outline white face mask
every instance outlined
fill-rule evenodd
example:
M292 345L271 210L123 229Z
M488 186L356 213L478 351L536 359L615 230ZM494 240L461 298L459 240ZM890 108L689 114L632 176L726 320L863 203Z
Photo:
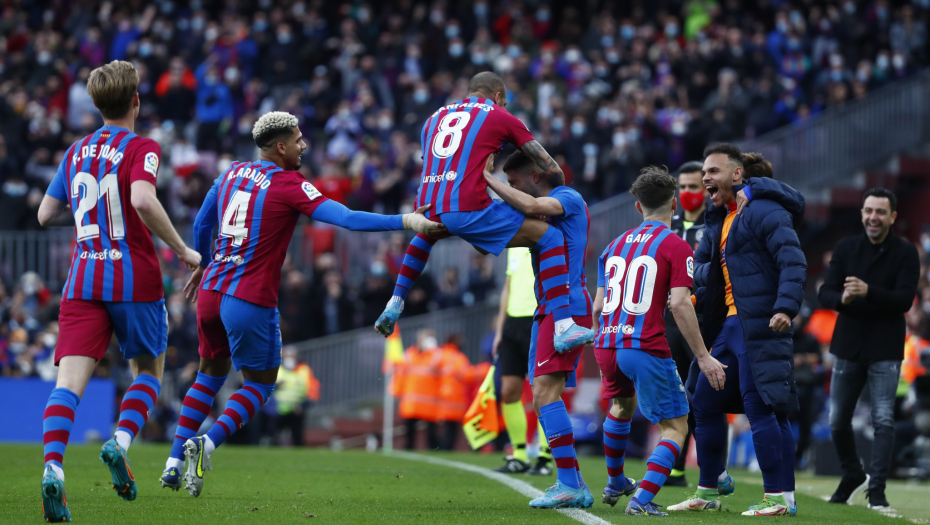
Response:
M421 346L421 350L429 350L434 348L438 346L438 342L436 338L432 337L425 337L422 342Z
M284 367L289 370L294 370L292 369L296 368L297 362L296 358L291 357L287 357L282 360L282 362Z

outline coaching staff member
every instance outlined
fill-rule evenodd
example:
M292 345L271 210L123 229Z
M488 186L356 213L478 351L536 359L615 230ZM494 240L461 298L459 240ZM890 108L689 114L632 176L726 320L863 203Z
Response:
M872 188L865 192L861 215L865 233L841 240L836 247L819 293L822 306L839 311L830 350L835 356L830 397L830 421L833 440L845 475L829 502L846 503L867 484L869 507L881 509L890 506L884 494L894 440L894 403L904 348L906 327L904 314L909 310L915 297L919 274L919 257L915 246L890 231L896 217L896 195L883 188ZM871 417L874 430L870 480L865 474L857 452L851 420L860 394L868 382L871 399Z

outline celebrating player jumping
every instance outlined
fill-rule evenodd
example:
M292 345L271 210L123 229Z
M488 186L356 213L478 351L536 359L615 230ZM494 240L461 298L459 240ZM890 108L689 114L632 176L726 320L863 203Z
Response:
M211 469L211 455L229 436L248 422L268 399L274 388L281 359L281 341L277 303L282 264L300 214L352 230L369 231L412 229L424 234L444 231L443 226L426 218L422 213L389 216L353 211L325 197L297 171L305 145L295 117L282 111L264 114L255 124L252 135L262 154L259 160L232 163L211 188L195 221L195 247L204 257L185 287L185 293L196 301L198 296L197 318L201 360L197 379L185 397L171 453L161 478L162 486L179 490L181 482L182 453L188 458L186 485L191 496L200 496L205 471ZM223 413L205 436L192 438L210 411L214 397L226 379L231 364L243 373L245 385L229 399ZM211 251L212 230L219 223L215 251Z
M48 522L72 521L64 490L63 456L73 427L75 411L98 361L104 356L114 330L124 357L129 360L135 379L123 398L116 435L102 446L100 457L110 469L114 488L122 499L133 501L138 493L126 454L135 436L144 425L160 391L168 329L161 272L151 236L152 232L169 245L192 270L201 262L201 255L184 244L156 197L155 183L162 151L157 143L132 133L139 110L139 74L129 62L114 61L92 71L86 89L104 118L104 126L69 147L37 213L42 226L75 223L76 239L70 270L63 290L59 320L60 330L54 363L59 366L57 383L49 398L43 420L45 467L41 486L44 516Z
M480 250L497 255L506 247L529 247L538 255L547 277L541 283L554 319L553 346L560 353L593 341L594 331L574 324L569 304L569 275L564 260L564 236L558 229L541 220L528 217L505 202L491 200L487 192L487 183L482 173L489 156L496 153L506 141L515 145L538 167L540 176L546 179L564 178L563 172L521 121L506 111L506 88L501 78L490 72L481 72L470 79L468 98L440 108L427 121L421 133L423 172L417 200L417 206L433 205L427 213L448 227L448 233L464 239ZM437 238L419 234L408 247L392 298L374 327L378 332L389 336L402 311L405 297L423 269Z

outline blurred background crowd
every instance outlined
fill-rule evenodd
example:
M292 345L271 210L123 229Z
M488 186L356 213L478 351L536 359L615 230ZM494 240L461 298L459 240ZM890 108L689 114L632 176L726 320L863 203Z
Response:
M256 118L269 110L284 110L297 116L309 148L300 171L325 195L358 210L392 213L411 211L422 165L418 135L426 118L442 105L464 98L470 75L492 69L506 80L508 107L560 163L568 181L591 204L626 191L642 166L653 164L674 168L696 158L710 141L737 141L807 120L824 109L843 105L926 68L930 57L927 29L930 0L758 0L638 0L626 2L498 1L151 0L7 0L0 7L0 231L39 230L35 211L67 147L102 124L85 87L90 70L112 59L130 60L140 72L141 111L134 131L157 141L163 150L157 193L180 231L187 232L212 181L234 159L250 159L258 155L250 133ZM382 236L366 248L372 262L356 274L341 265L333 230L316 227L303 218L297 235L313 242L301 257L289 257L284 267L279 306L285 344L372 325L390 296L408 240L404 235ZM53 377L59 290L49 289L35 273L0 280L0 375ZM170 250L160 250L170 327L167 368L174 379L151 421L164 427L149 437L165 438L175 417L170 400L184 394L196 374L197 334L194 309L179 293L187 277ZM491 258L475 255L469 262L423 274L407 301L405 315L496 301L502 279ZM817 420L829 385L828 335L816 302L816 274L810 275L809 306L798 322L798 383L811 398L807 429ZM930 288L925 264L921 266L920 299L907 319L916 345L930 346ZM125 389L131 380L125 364L113 347L96 371ZM930 247L930 235L918 245L924 262Z

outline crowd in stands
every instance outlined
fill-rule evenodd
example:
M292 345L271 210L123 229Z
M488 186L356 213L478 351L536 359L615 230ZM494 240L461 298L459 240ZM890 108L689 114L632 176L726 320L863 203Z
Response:
M149 3L84 1L60 3L29 0L6 5L0 12L0 198L4 211L0 229L36 228L35 209L65 150L75 140L101 124L84 84L91 69L116 58L132 61L140 72L141 111L136 132L159 141L163 150L158 189L177 223L190 222L214 177L232 160L255 157L250 128L258 116L273 109L295 113L311 148L302 169L324 194L358 209L392 212L409 206L418 187L420 167L419 132L427 116L443 104L466 97L467 78L488 68L502 75L508 87L508 107L558 159L571 183L591 201L628 189L631 177L645 164L676 166L697 157L706 143L758 135L862 96L927 64L927 2L876 0L809 3L690 0L578 3L396 0L387 2L258 1L238 2L161 0Z

